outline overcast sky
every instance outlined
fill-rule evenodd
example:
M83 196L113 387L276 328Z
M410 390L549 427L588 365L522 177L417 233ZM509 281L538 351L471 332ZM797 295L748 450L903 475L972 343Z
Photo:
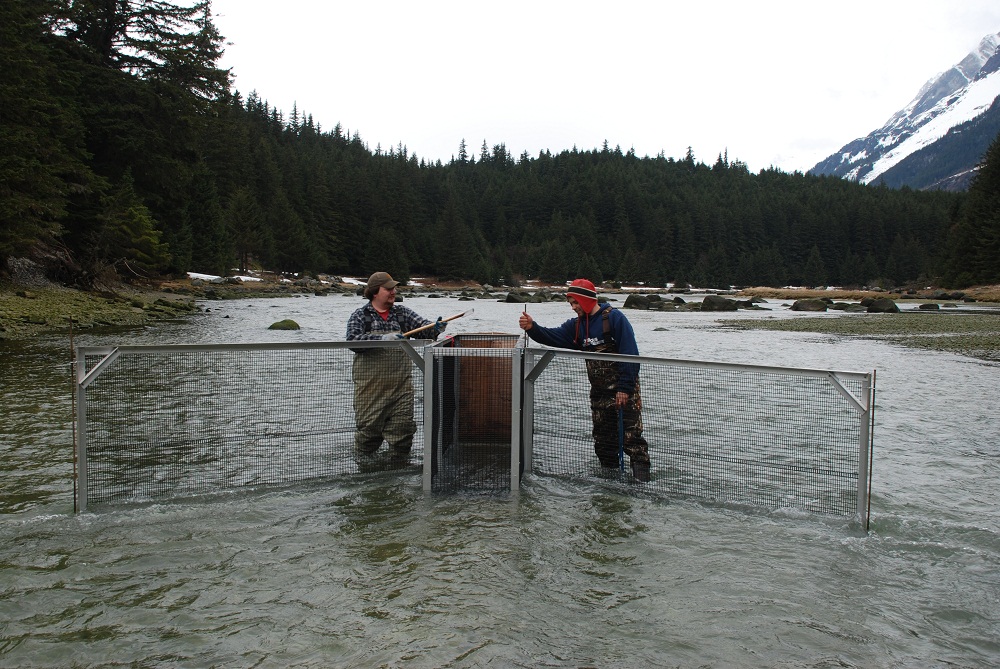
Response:
M288 115L294 104L328 131L339 123L374 149L404 145L412 156L448 163L464 138L470 154L478 156L484 140L490 148L502 143L512 155L600 148L605 141L644 156L683 157L690 145L697 160L711 164L723 151L755 172L768 167L805 171L852 140L881 127L892 114L910 102L928 79L958 63L987 34L1000 32L999 0L708 0L616 2L491 0L433 1L213 0L215 23L229 43L221 65L232 68L237 88L244 96L252 91Z

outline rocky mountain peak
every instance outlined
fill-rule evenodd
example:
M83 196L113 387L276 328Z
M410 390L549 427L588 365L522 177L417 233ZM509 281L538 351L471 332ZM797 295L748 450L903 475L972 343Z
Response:
M948 183L951 188L967 185L986 148L996 135L993 122L977 122L989 112L992 104L1000 95L1000 33L992 33L985 36L976 47L958 63L928 80L910 103L896 113L881 127L863 138L856 139L816 165L810 172L816 174L833 175L868 183L884 180L889 185L908 185L915 188L938 187L934 184ZM943 142L937 149L953 153L958 150L968 153L956 162L954 155L942 163L942 172L937 174L933 168L935 146ZM965 132L960 150L948 137L959 127ZM919 162L920 177L914 181L909 176L914 161ZM982 134L977 141L969 142L969 132Z

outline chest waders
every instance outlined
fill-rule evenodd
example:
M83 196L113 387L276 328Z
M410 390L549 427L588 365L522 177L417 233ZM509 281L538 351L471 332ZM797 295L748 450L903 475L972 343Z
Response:
M413 411L413 394L412 363L406 354L397 347L364 350L355 354L352 367L352 376L354 384L354 404L356 423L354 446L357 455L366 456L374 455L382 445L383 441L387 442L392 456L404 458L409 456L416 427ZM365 333L371 333L373 321L369 313L364 313L363 318Z

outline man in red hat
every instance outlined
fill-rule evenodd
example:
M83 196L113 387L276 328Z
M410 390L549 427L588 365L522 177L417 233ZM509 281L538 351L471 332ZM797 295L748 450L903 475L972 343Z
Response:
M375 455L384 441L388 444L391 458L397 464L403 464L408 460L416 427L413 410L412 362L401 347L357 349L352 368L356 425L355 438L355 454L361 463ZM423 318L407 307L395 304L397 282L387 272L375 272L368 280L363 295L369 302L351 314L347 326L346 340L402 340L401 334L433 323L434 327L427 331L435 340L447 325L441 318L434 322Z
M650 461L647 442L642 435L641 400L638 377L639 365L587 359L587 367L591 388L590 396L592 410L595 451L603 467L616 468L618 464L618 419L620 410L624 429L623 450L630 458L633 475L638 482L650 481ZM554 328L538 326L526 312L519 317L519 325L531 339L544 345L585 351L639 355L632 326L624 314L605 303L600 303L593 283L586 279L575 279L566 293L568 303L577 316Z

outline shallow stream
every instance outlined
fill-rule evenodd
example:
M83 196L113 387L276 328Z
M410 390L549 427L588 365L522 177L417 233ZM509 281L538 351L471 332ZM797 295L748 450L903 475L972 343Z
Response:
M630 312L642 355L878 373L871 533L861 534L845 519L776 512L754 512L620 494L594 485L527 476L519 497L424 496L418 472L400 479L381 475L341 483L73 514L70 346L66 336L0 345L0 667L286 667L583 667L927 667L1000 665L1000 425L996 418L997 366L950 354L908 349L879 341L803 333L736 331L717 326L718 314ZM358 297L308 297L204 303L208 311L181 322L133 331L77 335L76 345L340 340ZM429 319L475 308L474 315L452 322L450 332L515 332L521 305L416 296L403 302ZM538 322L549 326L573 315L563 303L528 305ZM794 318L774 301L769 311L739 312L737 318ZM300 331L269 331L267 326L286 317L300 322Z

